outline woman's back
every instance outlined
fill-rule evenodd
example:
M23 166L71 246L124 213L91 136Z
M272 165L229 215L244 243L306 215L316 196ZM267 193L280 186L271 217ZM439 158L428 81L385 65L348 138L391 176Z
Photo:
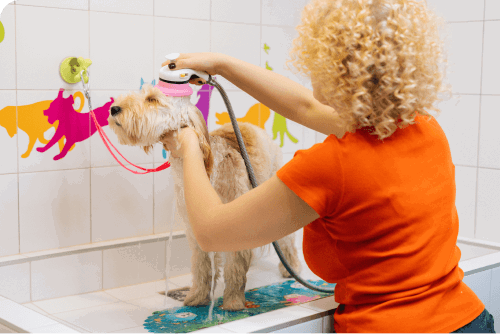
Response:
M370 134L370 128L359 129L354 133L348 133L341 140L331 135L323 143L315 145L309 150L298 151L293 159L277 173L281 180L323 216L304 228L304 255L310 269L326 281L338 283L335 291L336 301L341 304L335 315L335 331L343 332L449 332L464 326L478 316L484 309L484 303L462 282L463 272L458 266L460 251L456 244L459 224L455 203L455 170L446 136L434 118L418 116L415 123L403 129L399 129L383 141ZM311 161L322 168L311 168Z

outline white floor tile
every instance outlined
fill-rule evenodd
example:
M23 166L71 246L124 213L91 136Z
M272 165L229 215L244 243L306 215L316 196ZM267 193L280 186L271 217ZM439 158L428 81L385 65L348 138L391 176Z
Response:
M62 324L57 324L55 325L44 326L42 327L36 328L31 331L34 333L80 333L80 332Z
M161 290L157 290L158 284L157 282L152 282L148 283L135 285L119 288L105 290L105 293L113 297L122 301L128 301L136 299L155 296Z
M167 297L166 304L165 303L165 296L157 293L157 295L144 298L137 299L131 300L126 303L134 305L144 309L148 309L152 312L156 311L160 311L176 307L180 307L184 306L183 302Z
M0 298L0 311L1 319L14 325L25 330L28 330L44 326L52 325L56 325L57 322L30 309L5 298Z
M119 302L120 300L111 296L101 291L102 292L85 293L87 294L69 296L65 297L33 302L33 304L46 312L50 314L55 314L63 312L67 312L82 309L104 305Z
M123 302L120 302L76 311L60 313L57 316L62 319L91 332L110 332L141 326L143 325L145 319L151 315L152 313L150 309L144 309L140 307Z

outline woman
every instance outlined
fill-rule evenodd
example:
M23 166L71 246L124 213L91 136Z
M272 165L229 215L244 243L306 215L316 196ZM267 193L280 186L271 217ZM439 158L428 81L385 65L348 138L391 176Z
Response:
M333 318L336 332L410 332L493 331L493 319L479 298L462 281L464 274L459 267L460 251L456 245L459 224L455 203L455 170L446 136L437 122L426 110L432 107L442 89L442 77L438 68L442 53L438 30L441 21L427 9L424 3L410 0L313 0L303 11L298 37L291 52L296 67L312 79L313 92L278 74L228 56L216 53L181 54L170 69L190 68L221 75L271 109L289 119L328 136L324 142L296 152L293 159L280 169L275 176L230 203L223 204L209 182L196 136L188 127L179 134L180 146L171 137L168 146L173 155L183 158L186 206L195 236L204 251L236 251L265 245L304 227L303 251L307 264L313 272L326 281L336 283L335 297L339 305Z

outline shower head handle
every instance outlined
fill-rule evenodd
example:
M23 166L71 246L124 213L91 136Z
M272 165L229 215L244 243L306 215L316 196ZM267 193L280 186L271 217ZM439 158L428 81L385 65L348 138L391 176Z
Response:
M159 80L167 83L174 84L187 84L190 80L198 78L202 79L206 82L210 81L211 77L208 73L200 71L189 69L170 70L168 65L161 68L159 75Z

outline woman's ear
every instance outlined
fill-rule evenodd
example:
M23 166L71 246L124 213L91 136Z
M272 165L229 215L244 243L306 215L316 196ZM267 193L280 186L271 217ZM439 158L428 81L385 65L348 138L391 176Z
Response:
M194 127L194 129L198 136L199 140L200 149L201 149L204 157L204 161L206 170L210 179L213 163L213 157L210 144L210 140L207 126L204 118L202 114L197 107L193 106L194 107L189 109L188 114L190 120Z

